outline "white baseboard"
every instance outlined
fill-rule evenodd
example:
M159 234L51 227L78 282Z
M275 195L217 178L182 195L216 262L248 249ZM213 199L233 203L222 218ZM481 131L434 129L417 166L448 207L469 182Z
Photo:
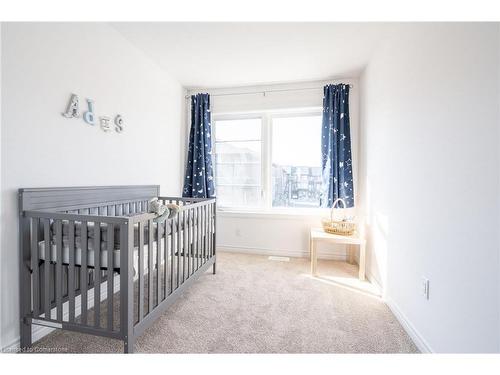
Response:
M382 299L384 300L385 292L384 288L382 286L379 282L367 268L366 273L366 279L372 284L380 291Z
M240 246L222 245L218 245L217 250L223 252L237 253L250 254L272 256L283 256L299 258L309 258L309 250L304 250L300 251L277 249L260 248ZM344 254L334 253L330 252L318 252L318 259L334 260L345 261L347 256Z
M410 337L413 341L419 350L423 353L434 353L434 352L428 343L404 314L395 302L388 297L385 302Z
M34 343L54 331L55 328L37 325L32 325L32 342ZM20 345L20 337L17 337L8 344L1 348L1 352L16 352ZM88 290L87 299L87 308L89 309L94 306L94 288ZM79 317L81 310L81 299L79 295L75 299L75 317ZM65 302L63 305L63 320L68 322L69 316L69 302ZM101 301L104 301L107 297L107 282L104 282L101 286ZM113 283L114 287L114 293L119 292L119 276L116 275ZM51 310L55 313L55 308Z

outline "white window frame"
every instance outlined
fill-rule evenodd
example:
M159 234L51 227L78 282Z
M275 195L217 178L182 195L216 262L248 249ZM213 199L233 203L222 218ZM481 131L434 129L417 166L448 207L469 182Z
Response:
M215 121L224 120L261 119L261 197L260 206L252 207L235 207L218 205L218 210L225 212L235 213L278 214L302 214L306 215L311 214L325 213L329 210L321 208L272 207L272 149L273 119L278 118L316 116L322 116L322 107L294 109L237 113L226 113L222 114L216 113L212 114L213 130L213 142L212 147L216 156L216 130ZM216 164L214 159L214 168L217 168ZM216 169L214 174L217 175ZM215 180L217 190L217 179L216 182Z
M264 201L263 192L265 188L265 175L263 171L264 155L264 118L262 114L254 113L244 113L242 114L236 114L232 115L228 114L221 115L213 114L211 121L214 123L221 120L234 120L257 119L261 119L261 198L258 206L252 207L240 207L222 206L218 204L218 209L223 210L237 211L250 210L261 210L265 206ZM217 166L215 156L217 154L216 145L216 126L212 126L212 130L213 134L212 139L212 146L214 158L213 162L215 174L215 181L216 195L217 193Z

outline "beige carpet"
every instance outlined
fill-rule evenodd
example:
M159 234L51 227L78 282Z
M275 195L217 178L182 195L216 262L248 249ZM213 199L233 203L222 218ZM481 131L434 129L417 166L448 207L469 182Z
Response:
M415 353L417 349L386 305L376 297L339 285L327 278L310 278L308 260L291 258L289 262L272 261L264 256L220 253L218 255L217 276L208 271L138 339L135 348L136 352L151 353ZM44 338L34 345L38 351L52 350L75 353L121 353L124 345L120 341L71 332L58 330ZM336 275L342 278L356 277L356 268L343 262L319 261L320 271L325 275Z

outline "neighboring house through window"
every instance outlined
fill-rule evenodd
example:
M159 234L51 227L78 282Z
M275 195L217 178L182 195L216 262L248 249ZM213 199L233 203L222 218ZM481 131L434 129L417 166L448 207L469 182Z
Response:
M273 207L315 208L320 206L321 182L321 109L316 111L226 115L222 116L213 115L216 190L219 208L265 209Z

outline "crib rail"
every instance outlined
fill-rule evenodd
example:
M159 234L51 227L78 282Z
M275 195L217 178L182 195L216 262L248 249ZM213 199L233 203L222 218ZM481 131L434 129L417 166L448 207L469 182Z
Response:
M198 276L212 266L215 274L216 242L216 199L160 197L162 203L177 203L181 208L173 218L156 223L156 215L148 212L148 200L141 198L125 201L94 202L87 207L66 205L63 210L33 209L20 211L21 289L22 342L32 341L26 327L35 324L93 334L123 340L126 352L132 351L136 338L162 314Z
M119 317L114 325L114 295L120 284L118 279L129 269L129 248L126 240L119 242L120 257L119 264L115 264L114 253L116 249L115 236L121 237L128 232L131 220L127 217L115 217L35 211L25 211L24 218L28 223L30 242L30 263L24 265L31 271L32 308L31 318L37 324L118 338L122 337L123 320ZM105 299L106 317L101 315L101 304ZM81 234L88 233L89 228L93 228L93 239ZM106 229L106 238L101 238L103 224ZM78 263L76 257L80 248ZM89 259L89 254L93 254L93 259ZM43 248L43 257L40 255Z
M178 201L171 198L159 197L163 204L181 202L181 208L177 215L172 218L161 223L155 223L153 214L143 214L132 217L133 224L138 226L139 233L138 264L138 282L137 303L138 307L134 314L134 336L139 336L167 307L171 305L182 292L190 283L194 275L204 272L215 262L215 199L198 200L194 203L183 203L180 199ZM152 238L152 233L156 234L156 254ZM142 242L148 232L149 241Z

